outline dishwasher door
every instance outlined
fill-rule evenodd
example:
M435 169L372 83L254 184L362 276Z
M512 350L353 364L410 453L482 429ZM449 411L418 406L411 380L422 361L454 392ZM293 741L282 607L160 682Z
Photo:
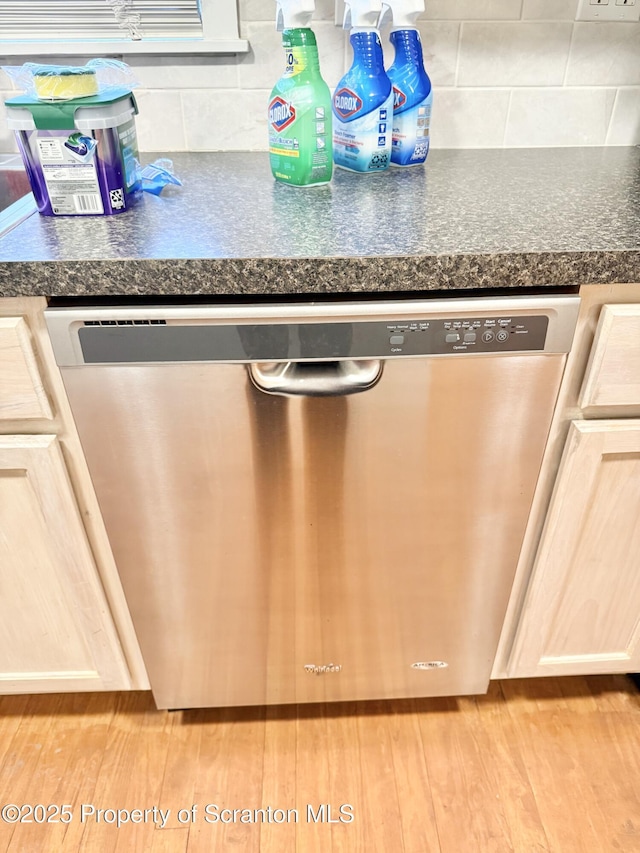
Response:
M577 299L567 297L304 306L48 309L47 320L158 707L177 708L482 693L487 686L576 315Z

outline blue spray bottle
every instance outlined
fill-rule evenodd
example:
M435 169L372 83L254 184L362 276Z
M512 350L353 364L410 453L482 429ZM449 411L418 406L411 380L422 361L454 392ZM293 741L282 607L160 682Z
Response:
M384 69L382 47L376 26L382 10L381 0L346 0L343 28L351 30L350 41L353 51L353 64L337 85L333 98L333 157L336 165L357 172L377 172L389 168L391 152L391 125L393 106L393 96L391 83Z
M384 0L383 5L391 10L394 23L389 37L395 49L395 60L387 72L393 86L393 137L391 159L393 165L404 166L418 165L425 162L429 149L429 136L432 102L432 86L424 67L422 46L419 32L415 25L417 18L424 10L424 0Z

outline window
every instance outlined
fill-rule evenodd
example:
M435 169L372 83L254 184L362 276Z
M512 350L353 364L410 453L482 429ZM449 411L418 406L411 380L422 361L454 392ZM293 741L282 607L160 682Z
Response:
M220 53L235 53L248 51L248 42L239 38L236 0L0 0L0 56L32 55L109 55L159 53L167 54Z

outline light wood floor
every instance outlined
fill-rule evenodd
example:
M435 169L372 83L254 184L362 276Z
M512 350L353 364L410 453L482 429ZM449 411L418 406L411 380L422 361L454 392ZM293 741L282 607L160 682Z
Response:
M148 693L0 697L0 804L70 805L68 824L0 823L0 850L21 853L68 851L177 851L295 853L477 853L515 851L583 853L640 851L640 693L630 679L619 676L495 682L486 697L257 709L157 712ZM130 823L118 828L81 813L81 803L99 809L170 809L166 827ZM264 809L264 818L277 819L289 811L289 823L207 823L206 804L231 809ZM309 820L308 805L317 813L319 804L330 804L333 823ZM192 822L191 805L198 806Z

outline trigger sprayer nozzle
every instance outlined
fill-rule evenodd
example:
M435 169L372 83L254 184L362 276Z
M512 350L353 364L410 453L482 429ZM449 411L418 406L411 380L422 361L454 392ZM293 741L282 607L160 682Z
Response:
M382 0L346 0L345 5L345 11L343 21L343 29L350 30L355 28L370 29L376 29L382 14Z
M383 10L379 20L382 20L388 10L391 12L394 28L415 28L417 19L424 11L424 0L382 0Z
M315 8L315 4L314 0L276 0L276 29L280 32L286 29L308 28Z

